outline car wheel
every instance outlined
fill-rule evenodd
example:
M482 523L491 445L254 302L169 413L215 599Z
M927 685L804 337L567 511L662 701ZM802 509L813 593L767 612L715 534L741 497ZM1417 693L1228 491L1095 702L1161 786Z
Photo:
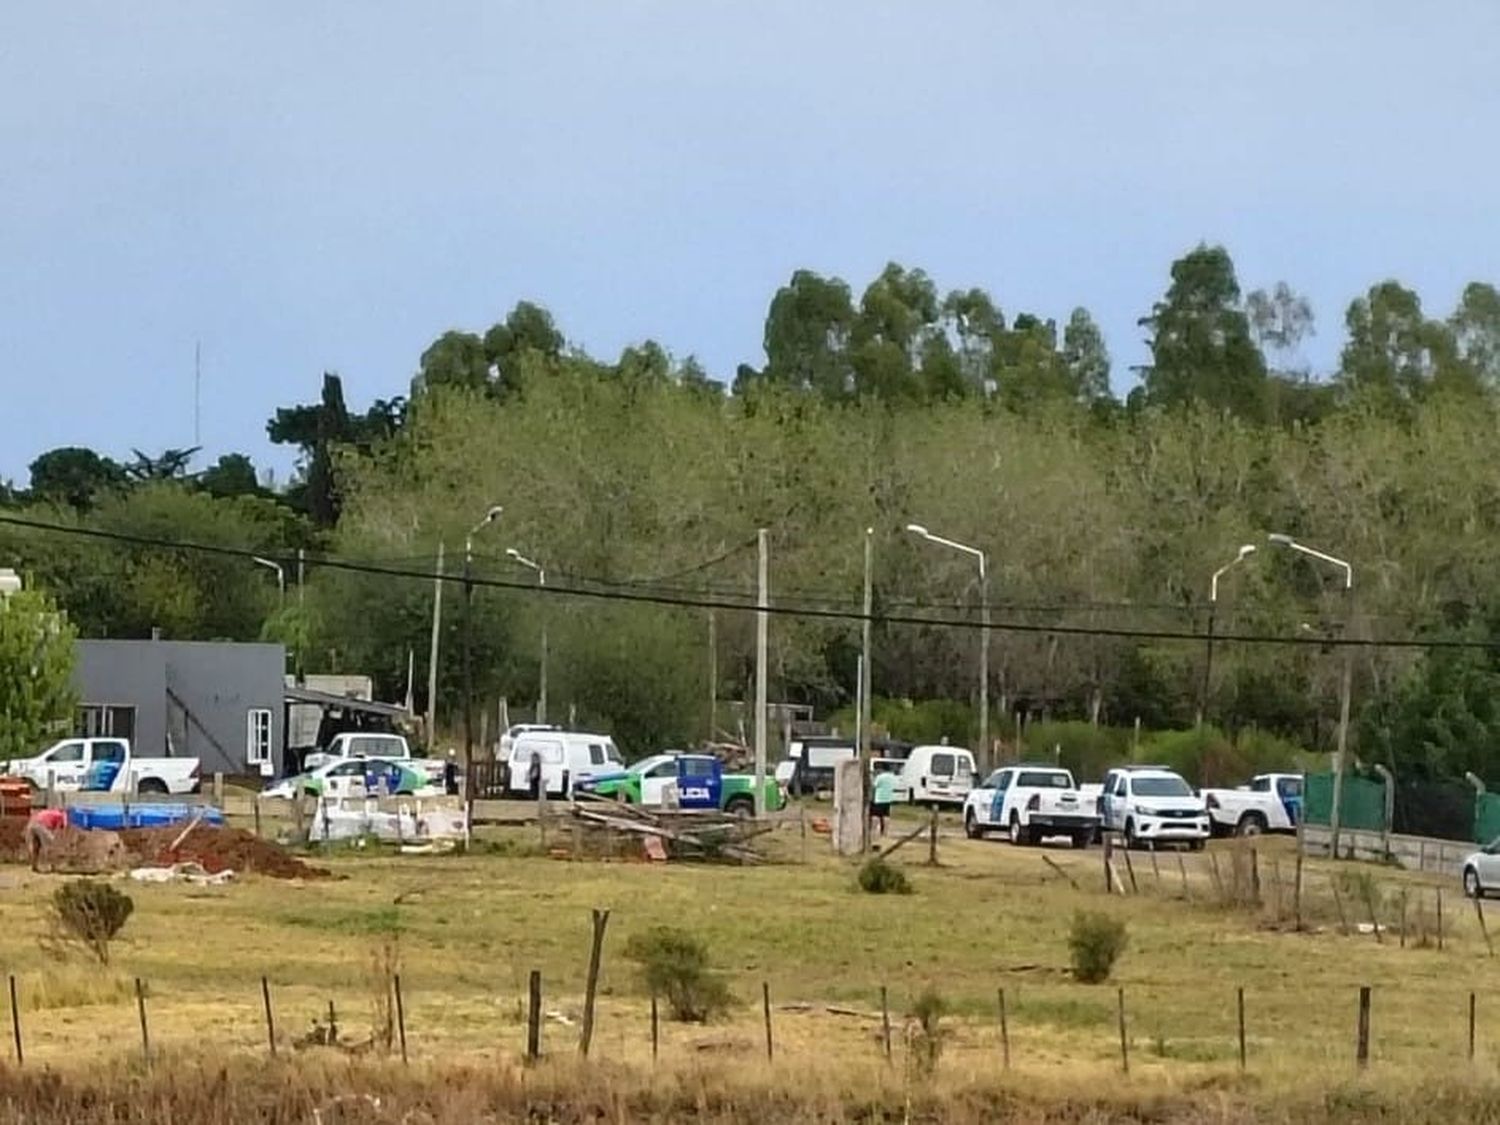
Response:
M1092 832L1076 832L1071 837L1073 849L1084 849L1088 847L1091 841Z
M726 805L724 810L731 815L743 819L753 817L755 810L754 800L743 797L734 797Z
M1244 837L1251 837L1261 835L1267 828L1264 816L1257 812L1248 812L1242 816L1236 828L1237 835Z
M1484 891L1475 868L1469 867L1464 870L1463 879L1465 894L1472 899L1478 899L1483 896Z
M1010 840L1013 845L1024 846L1030 844L1030 837L1028 831L1021 826L1017 812L1013 808L1009 820L1009 830Z
M972 809L965 811L964 826L965 835L970 839L979 839L983 837L984 833L983 829L978 825L977 819Z
M1206 845L1205 841L1201 839L1197 839L1189 841L1189 850L1194 851L1200 851L1204 849Z
M157 778L148 778L138 782L137 791L142 794L164 795L168 793L168 789L165 783Z

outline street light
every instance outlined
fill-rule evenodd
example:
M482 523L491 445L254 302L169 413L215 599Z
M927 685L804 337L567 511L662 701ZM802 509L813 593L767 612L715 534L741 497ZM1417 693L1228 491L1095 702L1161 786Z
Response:
M535 718L538 724L546 723L547 700L548 648L548 636L546 606L545 601L542 607L541 649L538 698ZM538 575L538 587L546 588L546 572L544 567L523 555L516 548L507 548L506 555L519 565L532 570Z
M285 603L285 575L284 568L279 564L269 559L253 555L252 562L275 571L277 578L280 603L283 607Z
M1341 804L1352 686L1353 659L1354 651L1346 636L1340 694L1340 716L1337 734L1331 814L1330 819L1331 855L1337 859L1340 832ZM1268 536L1269 542L1306 555L1342 569L1344 576L1343 589L1352 602L1345 607L1346 630L1352 630L1353 620L1352 597L1353 572L1351 564L1345 560L1301 543L1291 536L1283 533L1273 533Z
M1196 725L1201 727L1206 714L1211 683L1211 669L1213 656L1219 579L1228 571L1256 552L1257 548L1254 544L1245 544L1240 547L1235 557L1212 573L1210 584L1210 607L1207 627L1205 660Z
M472 656L471 648L472 588L472 548L474 535L499 518L503 511L503 506L494 504L466 534L463 571L464 610L462 620L462 666L464 686L465 786L470 810L472 812L473 780L472 764L474 736Z
M981 549L933 534L926 526L910 522L906 527L907 531L931 543L970 555L977 560L981 593L982 621L979 678L979 719L980 765L982 771L988 771L990 754L988 734L988 673L990 610L987 580L987 556Z

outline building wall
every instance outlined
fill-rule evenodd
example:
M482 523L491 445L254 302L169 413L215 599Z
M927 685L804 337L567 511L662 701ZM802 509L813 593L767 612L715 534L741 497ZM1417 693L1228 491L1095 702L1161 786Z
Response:
M165 685L165 662L160 653L152 653L152 642L80 640L76 646L77 659L73 679L80 703L86 705L134 706L136 710L133 750L142 756L165 756L167 723Z
M248 762L248 711L261 708L271 711L273 770L281 773L285 741L284 681L285 651L281 645L208 642L80 640L75 681L82 704L132 704L137 708L135 752L143 756L166 755L169 739L174 756L200 758L202 773L246 774L256 772ZM186 720L182 707L192 714Z
M160 642L166 649L166 686L190 708L198 723L186 723L186 748L178 753L203 759L203 773L220 772L240 774L256 772L248 762L248 713L252 708L271 711L272 731L271 750L275 773L280 774L284 744L284 691L285 649L282 645L203 642Z

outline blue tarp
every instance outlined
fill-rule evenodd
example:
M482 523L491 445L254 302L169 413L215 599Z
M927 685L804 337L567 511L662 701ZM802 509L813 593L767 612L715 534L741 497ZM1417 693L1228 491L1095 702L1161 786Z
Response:
M194 806L183 804L134 804L127 807L119 805L72 806L68 810L69 824L81 829L107 829L163 827L190 821L195 815L202 814L202 823L214 826L222 826L224 822L221 810L206 806Z

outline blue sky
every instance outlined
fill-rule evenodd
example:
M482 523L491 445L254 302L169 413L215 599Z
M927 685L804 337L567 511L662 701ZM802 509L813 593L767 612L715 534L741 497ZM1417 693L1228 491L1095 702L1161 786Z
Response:
M1500 3L1327 0L1230 6L1197 2L668 2L156 3L7 4L0 12L0 475L21 480L37 452L70 443L122 456L192 443L192 349L202 340L204 455L240 449L285 473L291 456L266 444L263 423L276 406L313 398L323 369L340 371L352 405L404 392L423 347L449 326L482 330L522 297L548 305L571 340L604 357L647 335L727 376L742 359L758 363L765 304L796 267L840 274L859 290L889 258L927 269L941 287L985 286L1005 309L1058 316L1083 303L1105 328L1121 391L1144 354L1135 321L1163 289L1170 260L1204 238L1230 247L1246 289L1284 279L1312 298L1320 327L1306 358L1325 368L1338 352L1343 306L1372 282L1395 275L1445 316L1467 279L1500 280L1495 184L1500 167Z

